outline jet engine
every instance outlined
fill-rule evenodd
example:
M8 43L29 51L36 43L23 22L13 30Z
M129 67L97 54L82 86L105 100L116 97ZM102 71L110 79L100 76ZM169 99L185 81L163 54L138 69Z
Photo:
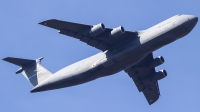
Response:
M113 29L110 34L109 37L117 37L125 33L125 31L123 27L121 26L118 27Z
M158 72L154 73L151 79L151 80L156 81L157 81L166 77L167 75L167 74L166 70L161 70Z
M152 60L149 65L150 68L154 68L164 63L164 58L162 56L158 56L158 57Z
M90 35L94 35L94 36L104 31L105 29L105 27L103 23L99 23L101 24L94 25L91 29L90 31Z

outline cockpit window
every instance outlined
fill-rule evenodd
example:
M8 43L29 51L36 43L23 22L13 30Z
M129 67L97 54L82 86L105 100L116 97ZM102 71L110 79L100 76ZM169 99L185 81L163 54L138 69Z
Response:
M178 16L181 16L183 14L178 14Z

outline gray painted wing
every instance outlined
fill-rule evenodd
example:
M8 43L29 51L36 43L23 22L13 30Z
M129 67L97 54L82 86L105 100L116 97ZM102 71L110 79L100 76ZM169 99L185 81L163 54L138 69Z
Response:
M59 33L62 34L73 37L80 40L81 41L87 43L87 44L96 48L103 51L107 50L113 46L114 46L121 43L121 42L126 41L129 39L137 37L137 32L125 31L126 32L122 35L116 38L115 37L111 38L107 38L107 37L110 33L113 30L108 28L107 28L101 33L95 36L92 36L88 34L88 33L92 27L91 25L87 25L83 24L75 23L64 21L53 19L49 20L47 20L40 23L39 24L52 28L59 30Z
M128 74L133 80L139 91L139 92L143 92L143 93L147 100L150 105L154 103L154 102L158 100L160 94L159 89L158 83L159 82L150 80L151 76L155 73L155 68L150 68L147 66L152 59L153 61L153 56L151 52L149 55L148 55L141 61L135 65L130 67L125 70L126 74L127 72Z

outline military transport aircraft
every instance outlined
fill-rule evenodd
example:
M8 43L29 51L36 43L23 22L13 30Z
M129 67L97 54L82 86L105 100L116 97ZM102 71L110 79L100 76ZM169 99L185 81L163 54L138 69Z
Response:
M160 93L158 84L158 80L165 78L167 76L167 72L165 70L155 71L155 67L156 67L164 63L164 59L161 55L154 59L152 52L188 34L194 27L198 21L198 17L192 15L188 15L178 14L156 25L145 30L139 31L125 31L122 26L113 29L107 28L106 29L103 23L98 24L93 26L89 25L82 24L69 22L53 19L44 21L39 24L58 30L60 34L73 37L85 43L102 51L102 52L68 66L64 68L53 74L41 65L40 62L43 58L41 58L34 60L24 59L9 57L2 59L13 64L20 66L21 68L17 70L17 74L22 72L22 73L30 82L34 87L30 92L38 92L62 88L76 85L84 83L102 77L112 75L123 70L131 77L135 84L138 90L143 93L147 100L150 105L157 101L159 97Z

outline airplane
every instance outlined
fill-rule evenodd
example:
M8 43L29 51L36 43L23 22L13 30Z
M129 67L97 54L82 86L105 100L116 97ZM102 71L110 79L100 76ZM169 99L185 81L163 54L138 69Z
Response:
M121 26L112 29L108 28L105 28L104 24L100 23L96 25L88 25L64 21L53 19L47 20L39 23L39 24L58 30L60 34L61 34L75 38L91 46L101 50L101 52L92 56L75 63L64 68L60 70L53 74L41 65L40 63L43 57L39 58L35 60L10 57L3 58L3 60L19 66L21 67L16 71L16 74L21 73L25 76L24 77L35 87L31 90L31 93L44 91L57 89L67 87L73 86L85 83L105 76L109 76L119 72L123 70L130 76L135 84L139 92L143 92L144 95L149 104L150 105L157 101L160 95L158 80L164 79L167 75L166 70L155 71L155 67L156 67L164 63L164 59L161 55L153 59L153 52L158 49L185 36L192 31L198 21L198 17L193 15L179 14L168 19L145 30L135 31L127 31Z

